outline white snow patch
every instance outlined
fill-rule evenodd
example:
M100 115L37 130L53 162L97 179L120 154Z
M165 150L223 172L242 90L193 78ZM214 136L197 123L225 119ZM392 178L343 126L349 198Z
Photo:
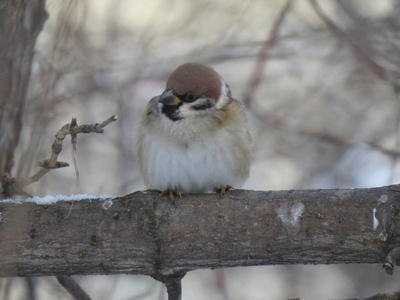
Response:
M379 203L386 203L388 199L388 196L386 195L382 195L378 200Z
M384 230L380 232L378 236L382 241L386 242L387 240L387 233L385 229Z
M379 224L378 218L377 220L375 213L376 215L376 208L374 208L373 211L373 229L376 230Z
M292 206L292 221L291 219L292 225L294 225L296 224L299 217L300 217L304 210L304 204L300 203L298 203Z
M113 204L113 203L112 199L108 199L103 203L102 207L104 210L108 210Z
M110 199L110 197L99 196L95 196L86 194L77 194L75 195L68 195L70 196L62 195L58 195L54 196L48 195L44 197L35 197L24 199L20 198L14 199L5 199L0 202L5 203L10 203L21 204L27 202L31 202L35 203L39 205L46 205L55 203L61 201L78 201L87 199L92 200L98 199L99 200L103 200Z
M278 211L278 215L282 222L285 223L289 223L293 226L295 226L298 221L299 216L300 217L304 210L304 204L300 203L297 203L288 208L287 204L282 205L279 209Z
M373 208L373 228L376 232L376 230L380 223L378 219L376 218L376 214L377 208ZM388 200L388 196L386 195L381 195L379 199L378 198L378 203L377 207L379 207L380 204L383 204L387 202ZM386 231L384 228L378 235L378 236L382 241L386 241L388 236ZM383 220L383 227L385 227L385 220Z
M154 191L150 190L142 190L144 191L139 191L140 193L145 194L150 194Z

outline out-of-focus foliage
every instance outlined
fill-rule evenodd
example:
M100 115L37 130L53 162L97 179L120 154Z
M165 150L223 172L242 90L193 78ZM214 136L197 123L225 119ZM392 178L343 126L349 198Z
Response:
M49 156L53 136L62 125L77 117L79 124L97 122L118 113L119 121L109 126L101 136L79 136L77 158L80 175L77 187L73 168L53 171L30 189L30 193L37 195L84 192L97 195L124 194L143 188L135 155L135 131L145 106L152 97L162 93L168 74L182 62L197 61L214 67L229 83L236 99L245 99L261 50L271 36L270 31L285 2L256 0L241 1L133 0L77 1L47 0L47 7L50 17L38 40L23 131L14 175L29 175L36 170L36 162ZM317 1L296 0L280 26L276 42L268 50L268 57L262 61L264 74L251 99L249 116L254 126L255 146L252 175L245 187L254 189L281 189L379 186L399 181L398 166L400 107L399 97L400 71L400 4L397 0ZM297 297L308 299L365 297L378 292L390 292L398 288L375 268L329 268L273 267L261 269L237 269L225 272L228 299L271 299ZM195 297L202 289L190 280L211 281L206 288L213 299L224 299L222 292L213 286L214 277L205 271L190 274L184 283L188 299L205 299L205 293ZM65 143L60 159L71 163L70 146ZM237 290L243 280L258 283L252 290ZM279 283L263 291L262 282L273 282ZM333 279L321 281L321 273ZM154 299L156 292L143 299Z

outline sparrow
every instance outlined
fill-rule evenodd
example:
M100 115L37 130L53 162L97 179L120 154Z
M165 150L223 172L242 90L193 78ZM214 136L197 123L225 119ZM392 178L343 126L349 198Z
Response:
M145 110L138 130L137 147L138 158L142 175L147 188L159 190L173 198L178 195L190 193L220 192L223 194L232 187L240 187L248 177L251 157L252 141L245 106L236 99L232 98L230 87L220 75L210 67L197 63L184 63L171 73L166 83L166 89L162 94L151 99Z

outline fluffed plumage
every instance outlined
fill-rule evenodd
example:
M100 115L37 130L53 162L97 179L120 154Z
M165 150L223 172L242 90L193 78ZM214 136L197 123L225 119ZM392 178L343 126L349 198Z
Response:
M166 89L162 94L151 99L144 113L139 127L137 149L141 172L144 178L145 184L148 188L172 192L176 194L187 193L210 192L215 188L225 190L225 186L240 187L248 177L252 144L245 108L243 104L237 100L232 98L229 86L222 77L211 68L197 63L187 63L177 68L167 80Z

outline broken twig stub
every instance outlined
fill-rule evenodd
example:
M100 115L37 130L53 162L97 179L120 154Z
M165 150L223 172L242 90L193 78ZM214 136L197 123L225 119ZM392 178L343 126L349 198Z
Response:
M29 177L23 177L15 179L10 177L9 179L5 178L5 182L7 194L3 195L0 195L0 200L4 198L9 198L18 195L28 197L29 195L23 191L23 188L28 185L38 181L46 174L53 169L67 167L70 165L65 162L57 161L58 156L62 150L62 143L67 135L71 135L72 144L74 149L76 149L77 138L77 134L82 133L104 133L104 127L117 120L117 116L114 115L100 123L78 126L76 118L73 118L71 122L63 126L57 133L54 141L52 145L52 153L49 159L47 159L39 163L41 169L33 175Z

